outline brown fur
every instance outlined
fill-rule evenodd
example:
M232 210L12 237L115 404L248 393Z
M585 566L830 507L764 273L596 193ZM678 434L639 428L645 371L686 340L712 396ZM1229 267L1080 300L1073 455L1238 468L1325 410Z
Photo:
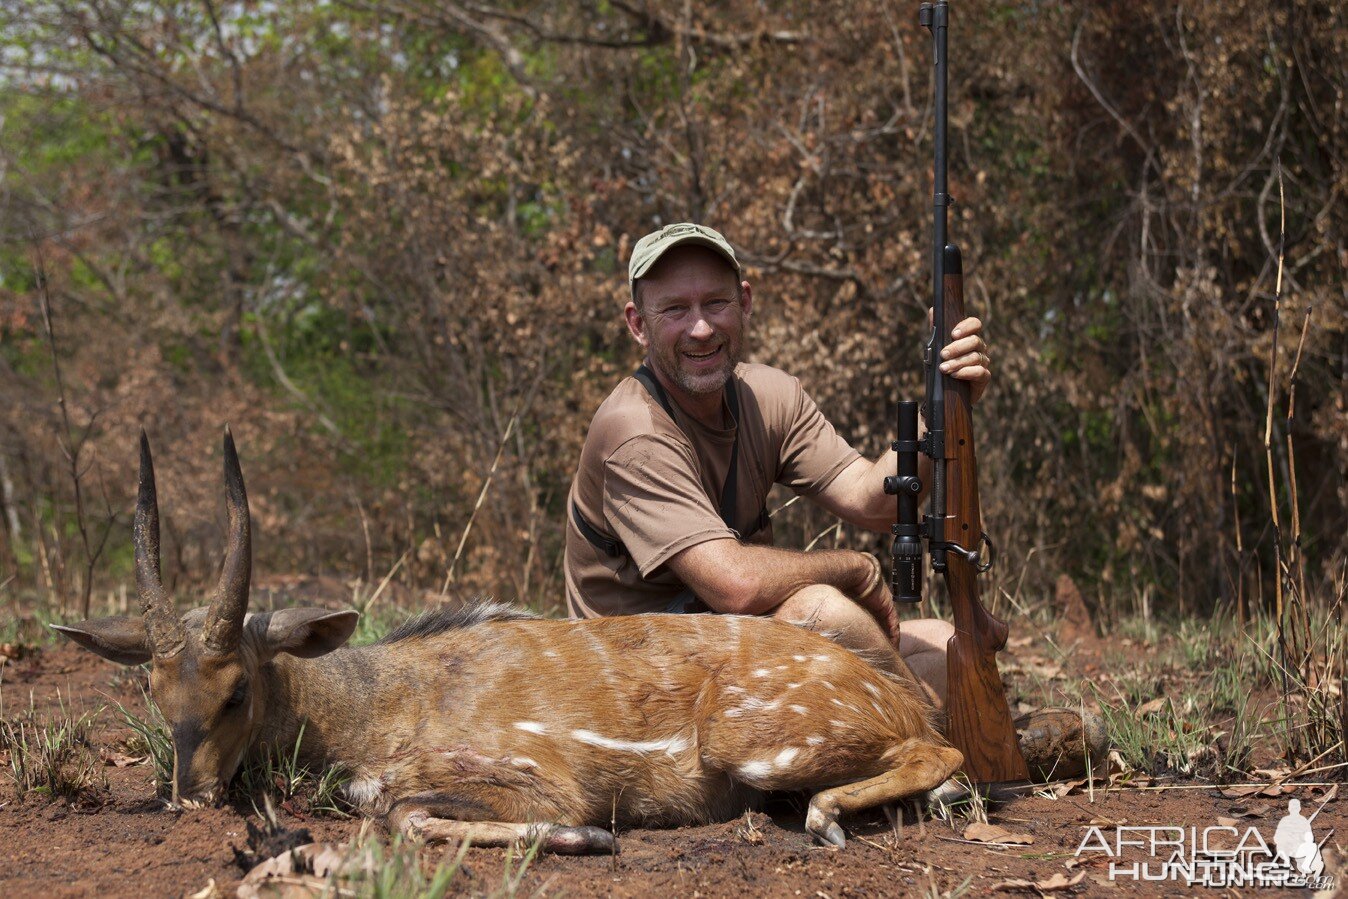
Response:
M58 629L94 652L124 664L154 660L151 691L172 728L176 752L175 793L185 800L215 800L248 752L291 749L302 732L301 757L310 766L339 765L352 774L347 791L364 812L423 836L495 842L536 838L555 851L613 850L612 837L592 825L677 825L732 817L767 789L815 791L806 827L820 841L843 845L838 814L932 790L955 771L961 758L935 735L915 684L885 674L825 637L774 619L715 615L648 615L581 621L545 620L493 603L419 615L370 647L341 647L357 623L355 613L296 608L248 616L224 648L202 631L212 620L203 609L185 614L177 631L181 644L170 657L152 651L150 632L125 619L100 619Z

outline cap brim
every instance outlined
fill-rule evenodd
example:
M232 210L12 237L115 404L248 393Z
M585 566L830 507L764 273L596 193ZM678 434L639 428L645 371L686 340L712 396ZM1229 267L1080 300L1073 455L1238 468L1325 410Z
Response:
M648 259L643 261L635 270L629 272L629 283L645 276L666 253L678 246L693 245L705 247L714 251L729 263L736 272L741 271L738 261L714 241L704 236L696 234L689 234L675 238Z

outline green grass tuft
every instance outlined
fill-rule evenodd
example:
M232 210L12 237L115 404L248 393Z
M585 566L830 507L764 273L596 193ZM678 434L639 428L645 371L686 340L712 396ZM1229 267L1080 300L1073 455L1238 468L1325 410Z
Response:
M101 761L89 738L101 709L74 717L62 700L59 713L50 719L39 716L32 704L17 716L6 717L0 697L0 752L8 758L8 775L15 785L20 801L33 794L75 800L86 800L101 789L108 789Z

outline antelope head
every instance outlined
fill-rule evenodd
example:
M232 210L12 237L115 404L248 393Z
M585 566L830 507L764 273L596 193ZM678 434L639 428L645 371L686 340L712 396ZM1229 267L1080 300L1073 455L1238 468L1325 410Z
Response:
M254 615L247 614L251 569L250 519L246 491L232 436L227 427L224 436L224 469L229 523L228 546L218 585L206 608L193 610L180 617L162 584L159 554L159 519L153 465L147 436L141 432L138 494L133 529L136 585L142 611L140 618L107 617L54 628L81 646L109 660L128 665L151 663L150 692L170 728L174 748L173 801L193 806L217 802L258 733L267 712L266 678L273 658L280 652L308 659L329 652L346 641L359 618L356 612L313 609L289 609Z

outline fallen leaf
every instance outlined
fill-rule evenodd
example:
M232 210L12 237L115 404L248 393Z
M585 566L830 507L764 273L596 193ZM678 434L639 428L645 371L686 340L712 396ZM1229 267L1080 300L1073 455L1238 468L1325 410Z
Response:
M1298 788L1294 785L1286 784L1275 784L1262 789L1256 794L1262 797L1272 798L1296 792Z
M1141 718L1147 715L1159 713L1164 710L1169 702L1168 697L1160 697L1144 703L1136 708L1134 713L1137 718Z
M1238 826L1240 822L1237 818L1222 816L1218 816L1216 820L1219 826L1234 828Z
M1051 792L1055 799L1061 799L1079 790L1087 783L1087 779L1077 779L1063 782L1055 785L1051 788Z
M149 760L149 756L133 756L117 751L111 751L105 750L101 754L104 765L122 768L143 764Z
M1267 814L1272 808L1267 805L1259 805L1250 807L1240 806L1233 806L1229 811L1232 816L1238 818L1260 818Z
M1037 881L1018 879L1013 879L1002 881L993 886L993 891L1016 891L1027 890L1046 893L1069 889L1081 883L1085 876L1085 871L1078 871L1075 875L1069 876L1060 872L1054 874L1045 880Z
M367 874L374 871L375 861L370 850L352 857L349 844L313 843L303 845L263 862L252 869L239 885L237 892L238 899L316 899L325 892L330 877L336 872L353 873L363 869Z
M1225 788L1220 794L1226 798L1247 798L1253 796L1263 795L1265 790L1272 788L1269 786L1257 785L1238 785Z
M1280 767L1276 768L1256 768L1250 773L1276 781L1284 779L1292 774L1292 769L1285 767Z
M963 833L963 837L968 840L986 843L1029 845L1034 842L1033 837L1026 834L1017 834L995 824L975 823L968 826Z

